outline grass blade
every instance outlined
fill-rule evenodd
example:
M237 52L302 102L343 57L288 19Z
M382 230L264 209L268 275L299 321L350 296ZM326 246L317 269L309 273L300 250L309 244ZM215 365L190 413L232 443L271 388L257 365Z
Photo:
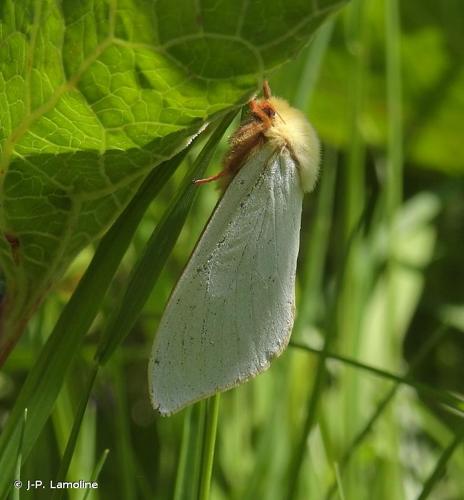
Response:
M337 360L343 363L370 373L373 375L415 388L419 392L430 397L436 401L441 403L454 412L464 418L464 399L448 391L440 390L419 382L407 375L401 376L379 368L368 365L350 358L319 349L314 348L297 342L292 341L290 345L315 354L322 355L327 359Z
M373 429L375 424L383 413L387 406L393 399L401 385L398 381L386 394L378 404L370 417L364 426L355 436L352 441L343 454L339 463L339 470L345 467L356 450ZM407 376L413 374L416 369L443 337L446 332L446 328L440 328L424 343L411 361ZM338 484L335 481L329 489L325 499L329 500L335 492Z
M386 190L386 199L388 215L392 224L397 208L401 205L403 170L403 149L402 144L403 138L402 115L402 94L401 71L401 56L400 43L401 37L398 0L390 0L385 2L386 14L386 55L387 69L386 74L388 117L388 133L387 154L388 160Z
M456 449L461 443L464 438L464 426L461 427L458 432L448 446L443 452L438 461L434 469L424 485L422 491L417 498L417 500L426 500L437 483L441 479L445 472L446 465Z
M298 304L297 313L293 334L293 338L299 338L303 327L314 322L317 305L315 298L319 296L322 288L322 281L329 242L334 197L335 193L336 169L336 152L332 149L327 149L324 159L323 170L318 196L313 226L308 237L308 250L303 259L304 265L302 270L301 293Z
M219 410L220 394L218 393L207 400L205 427L202 458L199 491L198 500L208 500L210 491L211 479L213 466L217 427Z
M123 365L120 361L120 356L116 355L109 366L111 377L114 382L115 409L116 413L113 420L113 435L116 436L116 442L114 446L114 450L117 466L117 479L118 489L121 493L121 497L127 500L133 500L138 497L136 494L137 490L136 481L137 473L130 427L130 413L129 404L127 400L127 391L124 381Z
M184 419L184 425L181 450L175 485L174 500L197 500L200 481L200 468L202 456L202 444L204 440L205 424L205 402L203 401L187 408Z
M295 325L295 334L299 334L303 326L314 319L314 293L320 285L325 256L325 250L328 240L328 229L326 223L330 219L335 183L335 169L331 161L332 157L328 156L328 165L324 165L316 215L311 238L314 238L314 244L309 245L311 255L306 257L307 267L304 273L304 279L303 294L300 301L300 306ZM315 398L322 387L323 377L322 373L323 368L319 366L313 386L313 390L307 413L306 420L289 466L288 478L289 483L288 498L291 499L296 493L299 472L302 465L308 435L315 416ZM324 364L323 358L319 363Z
M106 461L107 457L109 453L109 449L106 449L102 454L99 460L96 465L92 475L91 482L96 482L98 479L100 473ZM88 497L91 491L88 487L84 496L83 500L87 500Z
M334 288L334 300L329 311L326 316L327 326L322 350L317 350L321 355L318 361L317 369L312 390L307 409L303 426L289 465L287 482L288 480L288 485L287 496L288 500L292 499L297 495L298 487L298 478L303 462L305 454L307 439L312 428L316 417L320 397L323 388L326 376L326 369L325 362L329 355L330 350L336 331L335 325L336 317L335 311L339 305L338 301L340 296L339 291L347 276L349 259L357 241L359 239L361 230L364 226L367 213L366 208L359 218L351 233L344 249L344 253L341 258L340 266L337 272ZM301 348L305 345L291 340L290 345Z
M336 17L332 17L325 22L316 33L314 38L308 49L308 53L296 91L293 99L293 103L298 109L306 110L309 108L320 71L321 65L331 39Z
M63 310L53 330L28 376L22 388L0 438L0 498L9 488L20 437L21 421L24 410L27 406L29 413L29 423L24 436L24 457L27 457L46 422L50 414L65 377L79 350L82 340L93 320L122 258L148 205L187 154L185 150L172 159L158 166L146 179L131 202L101 241L91 262L75 291Z
M198 191L198 187L191 182L194 178L201 177L212 157L216 147L237 112L231 112L221 121L203 149L184 180L183 184L160 223L155 228L147 244L144 252L132 272L127 287L113 316L109 318L105 329L102 335L102 342L96 356L100 363L105 363L117 347L131 330L152 290L166 260L175 244Z
M341 478L339 467L337 463L335 463L334 466L337 486L340 499L341 500L345 500L345 498L342 481Z
M85 391L82 394L82 396L74 418L73 426L65 449L56 478L56 482L64 480L67 476L70 464L75 450L80 429L96 378L99 366L93 363L92 369L89 374ZM52 495L52 500L65 498L66 489L55 489Z
M15 477L15 485L12 494L12 500L20 500L20 487L16 487L16 482L21 485L21 471L23 459L23 452L22 452L24 437L24 433L27 421L28 410L25 407L23 418L20 436L18 453L16 462Z

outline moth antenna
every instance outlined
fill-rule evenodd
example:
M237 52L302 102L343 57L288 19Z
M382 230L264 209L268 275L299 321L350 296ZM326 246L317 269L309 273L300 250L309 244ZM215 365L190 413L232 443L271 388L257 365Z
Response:
M272 95L271 90L269 84L267 80L264 80L263 85L263 97L264 95L265 99L269 99Z
M283 118L280 113L278 113L275 109L275 112L280 119L281 119L283 123L286 123L284 119Z

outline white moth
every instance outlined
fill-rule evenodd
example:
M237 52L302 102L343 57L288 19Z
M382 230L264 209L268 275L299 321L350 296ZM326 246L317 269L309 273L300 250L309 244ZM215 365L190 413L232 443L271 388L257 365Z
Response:
M298 252L303 193L313 190L318 175L320 152L319 142L313 129L301 112L291 107L282 99L271 97L269 87L265 82L263 99L254 99L249 103L251 118L238 129L231 139L231 150L225 161L224 170L217 175L196 182L200 184L222 177L229 178L230 182L224 192L167 304L154 342L149 368L149 382L152 405L163 415L169 415L196 401L236 386L267 369L271 360L281 354L288 343L294 321L295 299L295 277Z

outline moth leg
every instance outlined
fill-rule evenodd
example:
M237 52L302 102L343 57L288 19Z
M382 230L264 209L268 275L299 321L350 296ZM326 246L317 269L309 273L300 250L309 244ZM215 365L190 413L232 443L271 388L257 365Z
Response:
M251 149L257 145L262 137L261 134L272 126L272 119L275 114L274 108L266 101L251 100L248 104L251 113L256 119L240 128L234 135L231 140L232 148L229 154L226 158L225 167L218 174L202 179L194 180L194 184L199 185L215 181L226 176L233 176L241 165L244 159ZM270 90L267 85L265 92L267 96Z
M206 178L193 180L195 181L192 182L196 185L200 185L215 181L229 174L230 173L228 168L226 168L214 175Z
M212 176L202 179L194 180L194 185L200 185L215 181L224 177L233 177L239 169L247 155L253 148L259 144L262 139L262 133L266 128L265 123L254 121L239 128L230 141L232 145L231 149L225 159L223 170Z

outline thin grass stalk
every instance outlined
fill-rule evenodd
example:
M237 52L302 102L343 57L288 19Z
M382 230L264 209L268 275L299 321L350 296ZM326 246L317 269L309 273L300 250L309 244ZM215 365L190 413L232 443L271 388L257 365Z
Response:
M303 260L304 266L302 272L301 295L298 302L297 314L292 335L294 339L301 338L305 327L314 323L316 318L317 302L316 297L322 296L322 279L324 270L329 239L335 189L337 156L334 150L327 146L324 158L323 170L315 211L314 222L308 237L308 251ZM288 473L289 483L289 498L296 493L295 488L305 455L306 444L312 425L306 424L299 436L293 455L290 460ZM314 416L306 415L306 422L311 421Z
M317 369L305 419L300 437L295 448L295 452L290 463L288 482L287 499L290 500L294 499L298 493L299 479L301 470L306 453L307 441L303 439L303 436L309 436L310 432L313 427L316 418L320 396L321 396L326 378L326 368L325 364L331 343L333 339L333 329L327 331L323 348L320 352L320 356L318 359ZM298 345L292 342L292 345L296 346Z
M211 480L214 460L214 454L217 430L218 418L219 412L220 394L218 393L207 400L205 420L205 426L202 457L200 473L200 479L198 500L209 500L211 484Z
M128 405L126 388L124 383L123 368L120 358L117 354L109 367L112 378L114 382L116 406L116 412L113 423L114 423L113 431L114 441L117 443L114 448L116 453L117 465L118 470L117 479L122 498L125 500L133 500L137 497L136 478L137 472L130 431L130 411Z
M101 471L106 461L107 457L109 453L109 449L107 449L103 451L103 452L93 471L91 481L95 483L98 479ZM91 489L88 488L85 493L83 500L87 500L90 494L91 490Z
M403 179L403 136L402 113L402 84L401 51L400 45L401 33L398 0L385 0L386 30L386 57L387 113L388 136L387 151L388 164L387 171L387 181L386 185L387 191L386 201L389 220L391 224L402 201Z
M14 481L12 494L11 496L12 500L20 500L20 491L22 483L21 480L21 471L23 459L23 454L22 450L24 438L24 433L27 422L28 411L25 407L24 413L20 435L18 452L17 456L15 472L15 481Z
M429 396L436 401L443 405L457 415L464 416L464 398L460 397L452 392L437 389L426 384L418 382L414 378L407 375L402 376L358 361L349 357L336 354L329 351L324 354L324 351L292 340L291 345L295 347L317 355L320 357L324 355L326 359L336 360L345 364L359 369L368 372L373 375L379 377L412 387L424 395Z
M200 477L206 418L206 401L201 401L198 403L189 407L185 410L181 450L175 483L174 500L198 500L200 485Z
M182 438L175 484L173 500L187 500L191 497L191 493L189 493L192 478L188 475L189 467L189 450L196 449L196 446L189 443L192 439L194 442L197 437L198 433L195 432L195 428L193 420L193 411L197 408L197 404L193 406L189 406L185 411L183 422Z
M95 358L103 365L128 334L138 318L170 253L175 244L187 217L189 211L198 193L198 186L193 185L192 180L201 177L212 158L217 145L235 116L237 111L233 111L225 116L218 125L196 160L192 168L185 177L176 197L170 205L161 222L157 225L145 247L144 252L132 270L127 287L119 302L115 307L113 315L109 318L102 334L102 340Z
M332 211L333 193L335 185L335 165L331 163L336 159L332 156L327 156L328 164L324 166L316 212L315 223L311 232L311 244L310 255L304 259L308 263L304 278L303 292L299 304L299 310L295 325L295 334L298 335L304 325L313 320L314 308L313 302L315 293L320 288L325 258L325 250L328 244L328 229L326 223L330 218L330 212ZM293 499L296 493L299 475L304 459L307 440L315 416L316 396L321 388L322 380L322 366L324 362L321 358L313 387L304 424L289 462L287 499Z
M386 326L386 339L391 342L386 347L392 359L398 359L399 349L396 328L396 288L395 277L397 266L395 259L395 218L401 203L402 193L402 105L400 47L399 43L400 35L398 4L397 0L385 0L386 47L387 120L388 131L386 172L384 189L385 195L385 218L388 232L387 283L387 295L385 316Z
M336 481L337 488L340 500L345 500L346 497L345 497L342 480L340 472L338 463L335 463L334 466Z
M320 355L317 361L317 368L305 418L301 433L291 459L287 477L288 485L286 496L287 500L292 500L297 495L298 489L298 481L305 454L307 439L313 426L317 413L320 398L326 377L326 361L334 340L336 331L336 317L334 312L339 306L340 288L346 279L347 268L355 243L358 239L365 222L366 209L362 214L354 228L346 245L344 248L345 252L341 258L341 263L336 276L334 288L334 298L326 316L326 323L324 343L322 350L309 349L312 353L317 351ZM295 347L302 347L305 345L292 340L289 344Z
M102 239L91 262L68 303L64 308L53 330L28 376L19 394L0 439L0 498L12 484L10 480L13 473L17 447L19 442L22 416L25 408L29 410L29 423L24 436L23 456L27 457L51 413L54 404L66 375L78 352L83 339L98 311L102 301L122 258L130 243L138 225L149 204L175 170L188 151L185 150L172 159L158 166L142 184L137 193L121 215Z
M310 109L310 104L319 77L321 65L324 58L331 39L336 17L332 17L325 22L317 31L311 44L308 49L308 55L305 62L292 103L295 107L308 112Z
M445 472L447 464L455 451L461 444L464 438L464 425L461 425L454 437L448 446L443 452L440 457L432 472L424 484L421 492L417 498L417 500L426 500L430 495L432 491L440 480L441 480Z
M354 0L347 10L348 15L347 24L347 43L351 56L352 71L350 71L349 92L351 107L349 111L349 141L348 158L344 177L343 222L342 240L346 243L350 238L353 228L356 224L365 206L365 160L366 148L360 126L360 118L364 111L367 76L368 45L367 34L366 9L365 0Z
M299 300L298 312L292 334L298 336L304 325L309 323L314 319L315 303L314 297L321 287L322 277L325 261L326 250L328 246L329 231L334 194L336 171L335 167L336 159L333 149L327 149L322 168L322 176L317 201L314 221L309 238L308 252L304 259L305 267L303 271L302 295ZM294 99L294 105L305 110L310 109L310 104L318 78L321 64L327 50L333 30L335 21L333 17L321 27L309 49L308 54ZM289 462L288 479L289 488L287 494L291 498L296 491L296 485L304 456L304 452L308 429L305 427L302 431L294 453ZM308 419L312 420L311 414Z
M80 430L83 420L94 385L99 368L97 364L93 363L88 375L87 383L81 397L74 419L73 425L56 477L56 482L61 481L67 477L69 468L76 446ZM66 490L55 489L52 494L52 500L60 500L65 498L66 494Z
M398 359L399 349L396 328L396 287L395 278L397 267L395 259L395 218L401 205L402 193L402 166L403 162L402 151L402 105L401 76L400 43L399 9L397 0L385 0L386 57L387 114L388 135L387 140L387 158L384 190L385 204L385 218L388 234L388 251L386 275L387 281L387 290L385 318L386 326L386 339L390 341L386 347L392 359Z
M401 88L400 35L398 4L398 0L385 0L386 41L386 67L388 139L387 146L387 164L385 184L386 218L388 237L388 252L386 274L385 327L385 343L384 347L385 357L393 362L400 357L402 339L398 338L397 323L398 310L396 285L397 267L395 260L395 219L401 203L402 193L402 101ZM386 474L389 478L391 494L399 500L405 497L404 485L401 476L401 470L398 463L388 462ZM395 453L399 455L399 430L394 416L387 411L388 425L385 430L388 434L387 438Z
M363 427L353 439L351 443L344 452L339 462L339 468L342 472L359 446L360 446L371 432L374 426L386 408L393 399L401 385L399 382L396 382L377 405L371 416ZM420 346L419 350L412 359L406 376L411 377L426 357L444 336L447 330L446 327L441 327L435 331L433 335L429 337L425 343ZM328 490L325 500L330 500L336 491L337 485L335 480L332 485Z
M369 2L364 0L355 0L347 10L347 46L351 54L349 73L349 97L351 105L349 111L349 131L348 138L349 144L342 185L342 203L338 218L342 223L339 231L340 253L349 255L344 270L344 277L337 289L335 313L336 319L335 334L340 342L341 350L356 358L360 345L360 327L366 299L365 276L369 271L364 255L365 242L360 232L352 240L348 254L346 248L356 225L366 207L365 170L366 147L361 126L361 118L364 114L367 94L369 47L367 13ZM340 422L341 433L345 440L355 432L355 428L359 419L361 402L359 375L355 372L349 372L341 379L340 400L341 415ZM344 479L345 492L348 498L358 496L358 478L353 474L348 474Z
M322 174L315 210L313 225L307 239L308 252L304 255L302 272L301 295L299 299L293 335L297 339L301 334L302 329L306 326L314 323L318 301L316 298L322 296L322 284L330 233L335 192L335 185L337 169L337 155L335 150L327 146L325 150Z

